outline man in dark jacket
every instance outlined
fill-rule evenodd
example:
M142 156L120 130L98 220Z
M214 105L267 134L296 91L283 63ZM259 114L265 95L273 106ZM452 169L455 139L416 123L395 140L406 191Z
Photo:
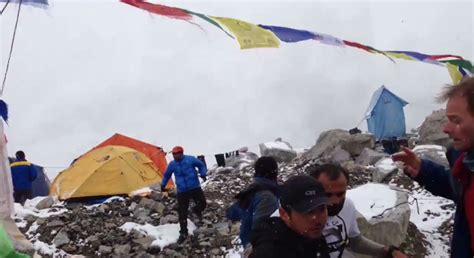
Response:
M457 85L446 88L438 100L447 101L446 112L448 122L445 126L443 131L453 140L453 147L462 153L451 168L451 171L447 171L443 166L432 162L418 158L414 152L407 148L402 148L402 152L393 155L392 159L395 161L402 161L405 165L405 173L425 187L429 191L434 194L453 200L456 204L456 211L454 221L454 227L451 248L451 257L460 258L468 257L472 258L474 254L474 77L463 81Z
M37 172L33 164L27 161L26 162L26 157L24 152L20 150L16 152L16 161L10 164L11 168L12 179L14 191L14 201L23 205L27 199L32 199L32 182L37 178Z
M165 187L174 172L175 178L175 183L177 190L178 211L180 227L180 235L178 241L179 244L185 241L188 235L187 222L189 203L192 198L196 205L194 206L193 211L200 220L202 217L202 212L206 206L206 202L204 194L201 188L198 176L198 172L203 181L206 181L206 177L207 169L203 162L192 156L184 155L184 149L180 146L175 146L172 150L174 160L170 162L164 174L161 184L162 193L166 191Z
M234 197L238 200L227 210L227 218L233 221L241 221L239 237L244 248L244 258L251 251L250 238L250 233L260 221L270 216L275 210L279 208L279 191L277 183L278 165L274 158L265 156L259 158L256 162L254 166L255 167L254 182Z
M255 228L251 235L251 242L253 249L250 257L260 257L264 258L271 257L276 258L280 257L284 258L329 257L327 246L322 234L327 218L327 211L326 207L328 200L325 195L323 186L315 179L309 176L293 176L283 184L280 199L281 206L279 210L281 217L270 217L266 219Z

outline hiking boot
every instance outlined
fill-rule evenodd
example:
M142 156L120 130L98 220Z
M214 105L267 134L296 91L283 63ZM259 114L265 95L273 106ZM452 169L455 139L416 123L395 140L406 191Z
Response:
M177 241L178 244L180 244L184 242L187 238L188 236L188 234L185 234L181 233Z

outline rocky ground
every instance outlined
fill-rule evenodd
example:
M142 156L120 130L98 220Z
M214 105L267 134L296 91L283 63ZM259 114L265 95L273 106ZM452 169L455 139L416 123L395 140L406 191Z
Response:
M231 170L214 171L210 176L204 187L208 205L203 215L203 220L190 238L183 245L172 244L161 249L156 246L151 245L154 239L137 231L126 232L119 227L128 222L143 224L147 223L155 226L179 222L176 210L176 200L172 195L168 198L163 199L160 193L156 192L146 198L140 196L120 198L104 204L89 206L78 203L71 203L57 206L51 210L66 209L65 213L40 219L30 215L25 218L26 225L20 229L34 242L39 241L53 245L68 254L80 254L88 257L97 256L170 257L181 257L196 256L200 257L223 256L232 248L237 248L235 239L238 235L239 224L228 222L225 218L225 210L233 201L233 196L251 182L253 173L251 166L246 166L239 171ZM410 223L408 236L402 246L403 250L414 257L426 257L428 244L424 236L414 224ZM371 181L371 171L350 163L347 166L351 174L351 188ZM280 180L284 180L294 174L301 174L309 164L297 166L295 162L280 165ZM396 175L390 182L405 189L410 189L413 185L410 180L403 176ZM449 235L451 227L448 220L441 229L443 235ZM191 220L197 221L192 215ZM51 253L45 257L53 256Z

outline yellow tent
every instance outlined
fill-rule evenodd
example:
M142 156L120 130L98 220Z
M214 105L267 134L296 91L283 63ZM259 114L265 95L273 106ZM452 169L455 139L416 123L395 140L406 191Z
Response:
M99 196L105 196L123 194L128 194L133 191L160 182L162 178L158 173L154 163L142 153L130 148L121 146L106 146L87 153L79 159L70 167L59 174L52 183L50 191L50 195L58 196L59 200L64 200L72 198Z

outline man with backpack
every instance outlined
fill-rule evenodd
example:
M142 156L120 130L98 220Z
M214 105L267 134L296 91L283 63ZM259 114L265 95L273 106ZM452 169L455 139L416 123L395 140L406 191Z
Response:
M241 221L240 232L239 236L244 247L243 257L248 257L251 251L250 238L250 233L261 220L270 216L275 210L279 208L279 188L277 183L278 167L277 163L274 158L265 156L259 158L256 162L254 166L255 167L254 182L234 197L238 200L227 210L227 218L233 221Z

